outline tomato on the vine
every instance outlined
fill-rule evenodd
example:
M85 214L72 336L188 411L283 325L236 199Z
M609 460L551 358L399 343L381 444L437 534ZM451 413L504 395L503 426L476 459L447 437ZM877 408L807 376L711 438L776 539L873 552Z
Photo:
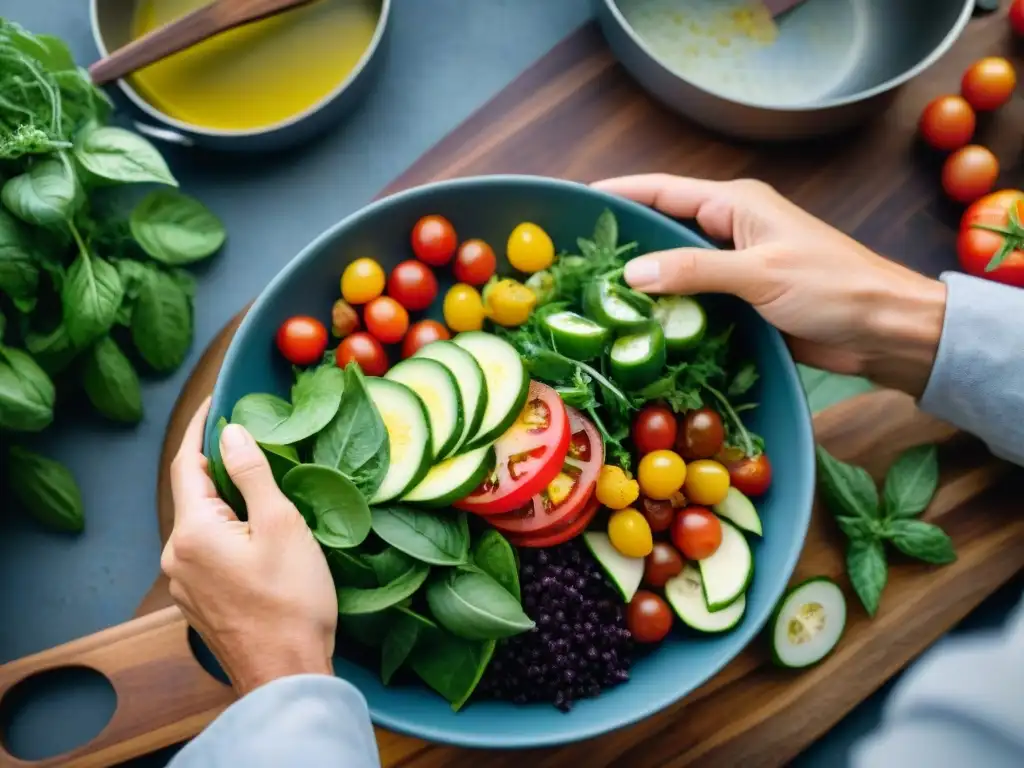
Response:
M438 283L433 271L423 263L415 260L407 260L397 265L392 271L387 282L387 293L408 310L413 311L424 310L432 304L438 293Z
M1006 104L1012 96L1017 82L1016 73L1013 66L1007 59L1000 57L986 57L974 63L963 75L961 86L961 94L976 111L992 111Z
M426 319L413 324L409 329L403 342L401 352L403 358L411 357L421 348L435 341L450 339L450 334L443 324L434 320Z
M409 316L407 310L392 297L383 296L375 299L366 305L364 312L364 319L367 330L382 343L389 344L396 343L402 340L409 327Z
M411 237L412 249L418 259L427 264L436 267L443 266L449 262L454 254L457 246L457 237L453 225L445 218L439 215L429 215L421 218L414 226Z
M673 448L676 440L677 426L675 415L671 410L663 406L651 405L643 408L634 419L632 430L633 441L638 451L642 455L658 450L669 450Z
M919 128L922 138L935 149L949 151L965 146L972 138L976 125L976 117L973 109L963 97L948 95L939 97L927 105L920 118Z
M305 316L296 316L288 319L281 325L276 335L276 344L282 355L293 365L312 365L320 360L328 344L328 335L326 327L316 318Z
M772 473L771 465L766 455L762 453L755 457L744 458L738 461L727 463L730 485L749 497L757 497L763 495L771 485Z
M336 363L340 368L344 368L351 362L355 361L367 376L381 376L387 372L389 365L386 353L381 344L376 338L365 332L356 332L345 338L339 345L336 352Z
M492 248L485 241L478 239L470 239L461 244L456 254L453 270L455 278L460 282L476 286L480 286L486 283L496 271L496 257Z
M1013 190L1003 190L986 195L969 206L961 219L957 247L960 264L968 274L1019 287L1024 287L1024 192Z
M946 159L942 169L942 185L945 192L951 199L967 205L994 189L999 173L999 164L997 158L988 148L976 145L969 145L956 151Z
M695 506L689 506L678 512L671 531L671 538L676 547L687 559L694 560L704 559L714 554L720 546L722 538L721 524L718 518L706 508Z

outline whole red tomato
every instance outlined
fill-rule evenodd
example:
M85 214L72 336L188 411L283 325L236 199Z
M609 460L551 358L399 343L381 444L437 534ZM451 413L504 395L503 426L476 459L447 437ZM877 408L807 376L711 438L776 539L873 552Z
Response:
M328 335L326 327L317 319L306 316L294 316L282 323L276 335L276 343L281 354L293 365L310 365L319 361L328 345Z
M414 253L424 263L437 267L447 264L454 254L457 246L457 237L453 225L444 217L437 215L429 215L421 218L414 227L411 237L411 242Z
M413 311L423 310L430 306L438 294L438 283L433 271L423 263L415 260L407 260L397 265L392 271L387 282L387 293L408 310Z
M492 248L485 241L478 239L472 239L464 242L459 248L455 259L453 271L457 281L476 286L484 285L496 271L496 257Z
M402 344L402 358L412 357L420 348L435 341L450 339L450 333L444 325L434 320L426 319L413 324L409 329Z
M957 246L958 257L962 267L968 274L1019 287L1024 287L1024 200L1024 192L1017 190L1002 190L984 196L968 207L961 220Z
M762 453L755 457L749 457L727 464L729 472L731 485L745 495L751 497L757 497L763 495L771 485L772 475L771 465L766 455Z
M1024 0L1013 0L1009 10L1008 18L1013 31L1019 36L1024 36Z
M382 296L372 300L366 306L364 312L364 319L368 331L381 342L387 344L397 343L403 339L409 327L409 316L407 310L392 297Z
M634 420L632 430L632 437L639 453L643 455L658 450L669 450L673 448L677 433L677 425L675 416L672 411L663 406L651 405L644 408L638 413Z
M974 133L976 125L975 112L966 99L960 96L949 95L938 97L926 106L920 118L919 131L924 141L936 149L943 151L951 151L967 145Z
M991 191L995 186L999 173L998 159L988 148L977 145L969 145L956 151L947 158L943 166L941 176L943 189L951 199L964 204L972 203Z
M389 366L386 353L379 341L367 332L356 332L345 338L338 347L336 353L336 364L341 368L345 368L350 362L355 361L367 376L383 376L387 371Z

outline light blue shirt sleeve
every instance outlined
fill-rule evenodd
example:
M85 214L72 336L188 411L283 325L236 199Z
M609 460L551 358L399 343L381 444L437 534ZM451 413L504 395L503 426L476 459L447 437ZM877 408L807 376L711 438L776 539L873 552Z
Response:
M278 768L378 768L380 764L377 747L365 700L361 693L348 682L327 675L298 675L279 679L258 688L232 705L170 762L169 768Z
M897 686L887 706L881 727L857 747L850 763L858 768L884 768L900 766L1014 768L1024 767L1024 605L1020 605L1002 630L944 639L913 665ZM1024 313L1024 291L952 272L941 277L947 288L946 313L935 365L920 404L922 409L982 439L996 456L1024 466L1024 327L1019 320Z

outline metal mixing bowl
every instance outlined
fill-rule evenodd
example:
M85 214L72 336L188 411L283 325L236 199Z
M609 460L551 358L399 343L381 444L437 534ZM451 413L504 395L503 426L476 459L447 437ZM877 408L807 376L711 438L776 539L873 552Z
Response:
M714 130L742 138L765 140L801 139L837 132L858 124L882 110L899 87L931 65L951 47L970 19L974 0L808 0L772 24L757 0L593 0L597 17L614 54L643 87L675 111Z

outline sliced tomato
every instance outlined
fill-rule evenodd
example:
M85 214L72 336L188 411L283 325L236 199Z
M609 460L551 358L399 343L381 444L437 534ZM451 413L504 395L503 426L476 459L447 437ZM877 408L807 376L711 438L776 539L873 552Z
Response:
M553 547L566 542L582 534L590 525L601 506L593 494L581 512L575 519L548 532L543 532L539 535L535 534L520 536L507 535L507 539L514 546L520 547L541 548Z
M489 517L487 521L503 532L520 538L529 535L541 536L556 531L561 525L578 518L593 494L601 467L604 461L604 449L599 433L593 425L574 408L568 407L567 411L572 435L568 451L560 471L543 490L513 511Z
M467 498L455 503L454 507L484 516L500 515L519 508L555 480L568 453L571 433L567 409L556 391L543 383L531 381L527 401L520 415L510 428L495 443L496 459L495 470Z

